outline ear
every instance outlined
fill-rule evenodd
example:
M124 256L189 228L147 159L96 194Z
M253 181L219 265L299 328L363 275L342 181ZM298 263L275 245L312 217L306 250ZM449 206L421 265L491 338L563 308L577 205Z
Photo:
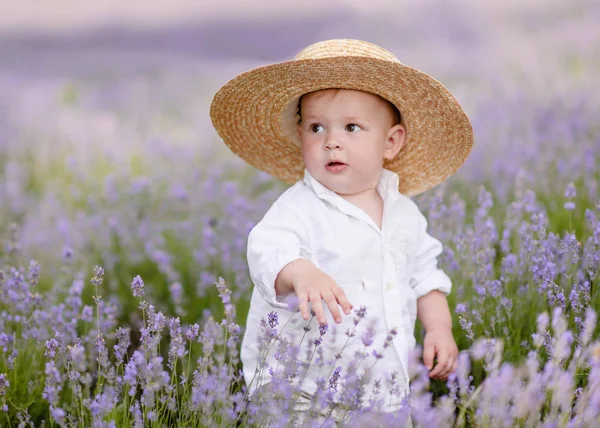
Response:
M391 160L395 158L401 149L404 143L406 133L404 127L399 124L390 128L387 134L386 139L384 151L384 159Z
M298 138L301 138L302 136L302 126L299 122L299 124L297 124L297 134Z

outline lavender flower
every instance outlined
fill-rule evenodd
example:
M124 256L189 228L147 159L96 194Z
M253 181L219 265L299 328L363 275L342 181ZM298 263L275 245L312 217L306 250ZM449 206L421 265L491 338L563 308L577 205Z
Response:
M369 326L365 331L362 337L362 342L365 347L368 347L372 345L374 340L373 340L375 335L375 331L373 327Z
M366 315L367 307L365 306L360 306L360 308L355 310L354 325L357 326L361 319L364 319Z
M570 211L574 210L575 208L575 204L573 200L576 196L576 189L573 183L569 183L566 190L564 195L567 200L568 201L564 203L564 208Z
M0 397L2 397L6 395L6 391L9 386L10 386L10 382L9 382L5 373L0 373Z
M44 354L47 357L51 359L55 357L57 353L61 353L64 352L64 345L62 335L56 331L55 337L46 341L46 350Z
M319 337L313 340L313 344L316 346L318 346L322 344L323 340L323 336L327 333L328 329L328 324L326 323L319 326Z
M319 332L321 336L325 335L328 330L328 324L326 323L324 324L319 325Z
M64 247L63 250L63 255L62 259L65 264L67 264L71 263L74 255L72 248Z
M268 324L270 328L274 329L279 323L278 313L274 311L273 311L268 314Z
M104 270L103 268L99 266L95 266L94 269L94 275L92 279L91 280L92 285L97 286L95 287L100 286L103 282L104 274Z
M61 425L65 424L65 419L66 413L64 409L58 407L50 406L50 412L52 416L52 417L57 424Z
M329 380L329 389L332 389L333 391L337 391L338 384L339 378L340 380L340 375L342 368L341 366L338 366L333 372Z
M175 362L177 358L183 358L187 352L185 347L185 343L183 337L179 318L174 318L170 320L170 342L169 351L168 366L171 370L175 370Z
M46 374L44 391L42 395L45 400L52 406L57 406L59 399L59 395L62 390L62 386L63 382L61 375L59 371L56 367L54 361L46 362L45 373Z
M38 262L34 260L31 260L30 263L29 268L28 279L32 287L36 286L39 280L40 266Z
M115 335L117 340L117 344L113 346L115 357L117 364L122 364L125 356L130 345L130 328L122 328L120 327L116 330Z
M133 296L136 297L142 297L144 294L144 283L142 279L138 274L137 276L135 276L131 284L131 287L133 292Z
M191 341L195 340L198 337L199 333L199 325L195 323L186 330L186 338Z

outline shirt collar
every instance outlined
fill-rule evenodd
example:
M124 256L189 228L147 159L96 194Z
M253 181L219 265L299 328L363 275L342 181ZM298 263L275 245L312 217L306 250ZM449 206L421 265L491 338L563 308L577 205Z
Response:
M387 200L389 197L398 194L399 178L396 173L386 169L383 169L377 186L377 190L384 200ZM307 169L305 169L303 181L307 186L313 190L318 197L328 200L336 199L341 197L323 185L312 176Z

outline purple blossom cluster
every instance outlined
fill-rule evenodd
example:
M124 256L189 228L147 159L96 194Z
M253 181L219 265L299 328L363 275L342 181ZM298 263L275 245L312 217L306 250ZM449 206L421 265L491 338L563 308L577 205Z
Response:
M437 392L420 360L420 347L412 354L410 364L410 394L405 396L402 382L393 369L387 378L371 379L370 372L381 360L398 331L392 329L384 342L376 344L367 306L356 308L344 341L359 341L364 349L343 366L338 364L347 345L330 361L322 351L334 337L327 324L312 328L308 321L301 343L288 341L277 310L261 319L263 360L253 381L247 386L242 377L239 354L242 327L236 321L239 304L234 304L233 292L221 278L214 287L220 298L223 316L219 322L209 311L197 322L185 324L177 314L165 314L151 301L143 300L148 284L137 274L130 282L130 294L138 301L139 325L118 326L119 302L109 292L106 298L99 295L109 272L96 265L90 275L74 273L70 261L64 261L60 276L47 290L39 289L44 272L35 260L21 266L7 264L10 259L19 258L18 228L13 227L8 241L16 242L0 272L0 408L9 420L49 420L64 427L76 423L112 426L125 420L135 426L172 421L205 425L242 423L252 425L280 419L293 425L307 418L316 424L347 423L375 420L385 424L403 424L410 419L416 425L464 426L469 425L531 425L567 421L574 426L592 426L600 416L600 332L598 328L600 229L598 207L586 208L580 229L553 230L555 216L529 191L522 190L504 209L504 220L495 218L493 194L481 188L471 222L451 220L465 208L454 193L447 199L438 191L418 201L430 212L431 226L445 239L446 250L440 261L455 281L455 334L462 350L457 371L446 381L447 394ZM317 390L307 398L301 386L308 371L316 367L326 375L317 381ZM31 415L28 403L19 401L24 392L47 405L47 411ZM391 412L382 397L395 397L403 404ZM270 367L266 363L268 353L273 352L278 365ZM92 305L83 303L86 289L92 292Z
M144 315L137 340L130 329L116 326L114 311L97 298L97 312L88 318L80 301L83 286L80 281L74 281L65 304L49 293L40 293L37 305L21 306L14 304L32 295L31 289L37 285L22 267L2 268L3 333L16 347L3 349L0 359L5 370L0 375L0 409L9 420L47 419L61 426L76 424L110 426L125 423L135 426L173 421L211 426L220 421L227 426L238 423L253 425L282 421L289 425L307 421L328 426L334 423L360 424L373 419L383 424L404 424L410 419L416 426L529 425L567 421L573 426L593 426L600 417L600 348L596 311L587 303L578 310L583 319L580 323L572 321L560 305L536 315L534 332L525 343L524 360L516 365L503 360L507 346L511 346L511 335L479 335L470 347L461 351L458 368L446 382L449 393L433 397L427 368L420 362L421 350L418 346L409 357L410 393L405 396L396 371L392 370L387 378L370 381L371 370L389 346L397 332L393 329L383 343L373 343L373 328L368 319L366 306L355 309L353 327L346 335L346 340L360 340L365 348L344 367L324 358L321 347L327 346L329 330L327 325L319 326L303 357L303 344L288 341L276 311L266 314L262 321L264 358L270 351L275 353L276 367L261 366L255 377L258 386L267 384L257 389L244 384L240 369L239 348L242 328L235 322L236 310L230 299L231 291L221 278L216 284L226 314L220 322L210 316L200 325L183 326L179 318L166 316L149 303L141 311ZM306 397L301 383L312 364L329 370L329 375L319 379L315 393ZM29 415L26 403L18 401L23 388L48 404L48 414ZM391 411L380 397L383 391L400 399L402 404ZM480 364L485 378L473 379L472 367ZM97 267L89 285L94 288L101 270ZM138 278L132 282L131 292L135 293L142 280ZM9 302L23 310L7 312ZM23 384L10 382L12 377L28 380ZM166 342L166 359L160 345Z

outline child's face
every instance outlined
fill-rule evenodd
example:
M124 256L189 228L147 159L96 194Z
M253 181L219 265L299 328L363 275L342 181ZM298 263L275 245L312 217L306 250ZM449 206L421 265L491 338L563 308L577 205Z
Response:
M298 127L305 165L311 175L329 189L343 196L356 195L376 188L382 170L384 159L393 159L399 151L404 140L405 131L402 125L396 124L393 107L380 97L366 92L341 89L329 89L308 94L302 98L301 112L302 120Z

